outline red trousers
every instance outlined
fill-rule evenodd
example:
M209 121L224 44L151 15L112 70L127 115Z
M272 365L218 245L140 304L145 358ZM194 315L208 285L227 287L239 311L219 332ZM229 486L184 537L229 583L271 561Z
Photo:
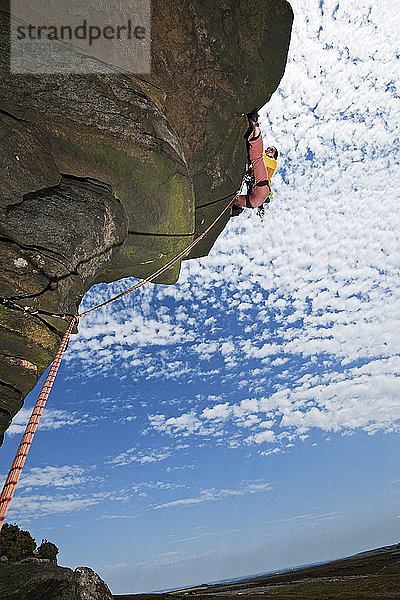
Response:
M261 206L265 201L271 192L270 181L269 183L268 174L263 158L263 140L260 132L259 136L254 140L254 132L248 137L248 145L249 157L254 169L254 178L255 184L247 195L239 195L233 203L241 207L255 208Z

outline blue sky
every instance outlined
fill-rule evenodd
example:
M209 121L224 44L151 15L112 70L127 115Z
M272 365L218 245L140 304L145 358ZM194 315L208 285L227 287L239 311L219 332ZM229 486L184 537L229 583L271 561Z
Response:
M295 21L287 68L280 87L260 116L264 139L281 150L279 169L273 178L275 193L263 222L249 210L231 221L208 258L185 263L177 286L147 286L138 293L83 320L68 349L8 517L60 546L60 563L67 566L91 565L117 594L189 585L334 558L400 540L400 472L397 459L400 450L399 351L400 330L399 251L399 52L396 38L400 19L393 2L294 0ZM38 392L33 392L9 432L2 454L3 474L7 470ZM129 286L131 279L106 286L96 286L84 298L85 309Z

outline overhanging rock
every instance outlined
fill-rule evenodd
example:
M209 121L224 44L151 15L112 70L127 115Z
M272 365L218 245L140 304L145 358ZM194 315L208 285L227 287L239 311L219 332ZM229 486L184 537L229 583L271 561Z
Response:
M264 105L275 91L285 70L293 13L287 0L176 0L173 5L167 0L152 0L152 72L147 77L118 73L107 75L10 75L8 65L8 14L0 11L0 214L0 297L12 299L15 303L51 313L76 313L83 295L94 283L114 281L126 276L147 277L191 242L195 232L203 232L226 204L223 198L238 188L245 160L243 133L247 123L243 114L255 107ZM66 322L43 314L33 316L11 305L0 305L0 435L20 408L25 396L54 357ZM192 252L188 258L206 255L227 222L228 214ZM179 263L157 279L157 283L172 284L179 278ZM70 60L80 60L72 46Z

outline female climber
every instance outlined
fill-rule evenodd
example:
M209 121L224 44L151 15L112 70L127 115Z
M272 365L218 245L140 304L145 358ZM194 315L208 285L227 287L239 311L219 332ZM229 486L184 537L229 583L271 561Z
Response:
M259 208L259 214L263 214L263 207L264 203L269 203L272 195L271 183L270 182L277 165L278 150L274 147L269 147L264 151L263 141L258 121L258 113L256 109L246 115L250 124L245 136L250 167L248 173L251 177L252 181L247 185L247 194L237 195L232 206L232 217L241 213L244 207L251 208Z

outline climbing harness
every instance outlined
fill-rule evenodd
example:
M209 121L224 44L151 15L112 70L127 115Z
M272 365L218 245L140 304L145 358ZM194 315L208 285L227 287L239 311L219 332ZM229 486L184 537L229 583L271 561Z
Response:
M230 201L203 233L199 235L195 240L164 265L144 280L132 286L123 292L92 308L77 315L57 315L47 314L51 316L66 317L69 323L47 377L34 408L28 423L0 496L0 532L2 527L21 472L46 403L50 393L64 353L67 347L71 332L80 319L98 310L115 302L123 297L132 293L136 290L155 279L188 253L195 246L200 242L222 217L232 205L238 194L231 193L228 197L233 196ZM30 311L31 307L22 307L10 300L1 299L3 305L12 308L16 307L32 315L37 314L35 309Z

